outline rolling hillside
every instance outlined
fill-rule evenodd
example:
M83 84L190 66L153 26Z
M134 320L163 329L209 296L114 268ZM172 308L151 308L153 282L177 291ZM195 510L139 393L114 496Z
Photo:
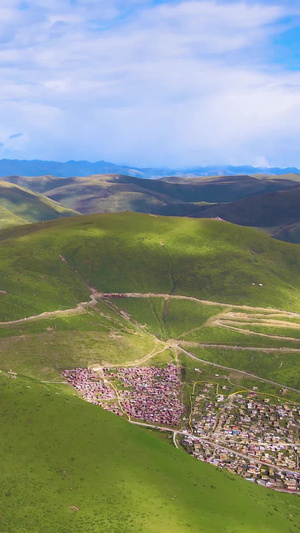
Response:
M209 217L219 217L236 224L247 226L267 228L274 227L280 227L289 224L294 224L300 222L300 187L294 187L284 191L278 191L244 199L224 205L219 205L208 209L205 214ZM202 216L201 211L198 216Z
M25 316L35 312L56 309L59 304L70 306L89 293L85 284L95 287L98 291L143 291L186 294L232 303L242 303L246 300L255 305L269 305L285 309L300 309L299 299L300 283L300 249L292 245L278 242L257 231L213 220L160 217L142 214L124 213L112 215L105 214L71 218L4 230L0 233L1 249L2 290L6 290L8 294L5 298L5 313L7 317ZM251 284L264 284L263 291ZM76 269L80 284L72 269ZM67 262L62 261L63 256Z
M241 533L268 533L297 532L299 514L296 497L284 494L278 495L195 460L154 435L71 395L60 385L43 384L19 376L13 380L8 373L0 375L1 397L1 430L0 448L5 457L2 463L2 483L0 489L1 511L1 527L5 532L56 533L155 533L162 531L169 533L214 533L217 529L229 533L235 530Z
M62 217L67 217L76 215L77 213L60 205L44 196L19 186L6 182L0 181L0 228L13 225L26 224L41 221L54 219Z
M0 363L1 425L0 450L2 454L1 527L9 533L29 533L97 533L101 531L127 533L186 532L265 533L298 532L299 514L297 496L276 493L197 460L172 446L167 434L138 427L81 399L61 379L62 369L110 364L115 365L179 363L185 378L184 400L188 409L191 386L198 378L216 380L216 364L224 365L221 374L227 374L226 366L233 366L228 375L235 392L258 383L269 394L278 394L279 387L268 380L299 388L299 317L279 309L300 312L300 250L295 246L277 241L257 231L214 220L171 218L131 213L82 216L0 230L0 268L2 273L0 291ZM103 297L94 291L130 293L127 297ZM286 401L298 400L298 389L284 392ZM255 333L259 319L265 336ZM241 371L253 372L247 378Z
M158 179L142 179L119 174L107 174L82 177L59 178L51 176L30 177L18 176L7 176L2 183L10 183L22 188L26 188L36 193L43 206L40 215L29 209L33 216L26 218L26 210L14 207L4 200L8 195L8 188L0 190L3 206L12 213L2 214L2 227L21 224L23 219L30 222L45 219L55 218L53 213L48 213L51 206L63 216L69 216L73 211L84 214L119 212L130 211L170 216L201 218L220 218L241 225L263 228L278 239L300 243L298 230L289 231L289 225L299 223L299 190L300 177L297 173L279 176L261 175L248 175L183 178L173 177ZM37 197L33 196L31 200L37 202ZM17 199L17 205L22 202Z
M19 217L4 207L0 205L0 229L12 226L16 226L20 225L27 224L27 223L26 219Z
M296 244L300 244L300 221L299 223L293 224L288 224L282 227L272 229L270 233L274 238L288 242Z
M183 213L189 214L207 208L209 204L234 202L249 197L257 197L263 194L286 190L295 187L300 181L299 175L273 176L249 176L245 175L185 178L172 177L153 180L137 178L119 174L106 174L83 177L57 178L50 176L31 177L17 176L9 176L3 180L45 195L67 207L85 214L90 214L98 212L112 212L128 210L161 214L175 215Z

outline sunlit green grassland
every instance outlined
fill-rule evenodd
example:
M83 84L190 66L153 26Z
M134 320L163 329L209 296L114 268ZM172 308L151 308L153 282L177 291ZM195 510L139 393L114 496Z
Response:
M257 231L213 220L201 220L155 217L131 213L77 217L0 231L1 252L0 261L2 290L6 290L8 294L3 300L2 313L3 320L18 318L64 306L73 306L79 302L88 299L87 283L101 291L112 292L152 292L185 294L222 302L276 307L285 309L300 310L300 250L297 246L275 241ZM257 286L253 287L252 283L263 283L263 291ZM69 265L62 262L60 255L65 257ZM72 267L78 271L77 278Z
M56 202L51 200L45 196L31 191L25 188L0 180L0 228L22 224L27 224L40 221L72 216L80 214L72 210L64 207Z
M285 353L279 350L271 353L267 353L258 351L253 352L241 350L230 350L219 348L201 348L193 347L188 350L200 359L239 370L252 373L257 376L271 380L281 384L289 386L300 390L300 353ZM300 394L298 399L300 402Z
M136 327L103 303L99 302L96 309L87 310L84 314L42 319L4 327L0 327L0 338L1 368L5 370L12 368L16 371L31 377L37 377L41 379L58 379L62 370L79 366L83 367L108 363L117 364L140 359L156 347L157 343L153 337Z
M299 511L294 497L269 491L197 461L144 430L133 426L117 417L67 394L66 390L56 385L42 385L25 378L12 379L2 374L0 378L1 402L1 449L5 450L5 460L1 464L2 482L0 486L1 516L0 531L9 533L22 532L40 533L99 532L181 532L185 531L211 533L221 530L227 533L238 532L280 533L284 531L294 532L298 530Z
M162 338L184 338L190 332L203 326L211 317L215 316L226 308L219 306L212 306L193 301L185 300L154 298L145 299L125 298L118 298L113 300L118 307L126 311L136 320L140 320L146 327L149 332L154 333Z

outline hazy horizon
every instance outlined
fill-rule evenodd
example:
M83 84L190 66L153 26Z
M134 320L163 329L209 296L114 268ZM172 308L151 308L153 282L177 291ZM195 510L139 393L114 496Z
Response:
M289 165L282 167L274 165L263 165L257 166L244 163L239 165L221 164L223 163L217 164L203 165L199 164L182 166L175 166L170 163L162 166L149 166L141 164L139 165L128 164L121 161L108 161L101 159L96 160L88 159L51 160L47 160L36 158L28 159L24 158L20 159L16 158L1 158L0 161L23 162L28 163L32 162L68 164L69 163L86 163L90 164L105 163L117 166L131 168L137 168L141 169L152 168L158 170L174 170L178 171L183 170L192 170L196 168L204 168L219 169L231 167L234 168L248 167L260 169L261 168L269 169L276 168L283 170L293 168L300 170L300 168L295 165Z

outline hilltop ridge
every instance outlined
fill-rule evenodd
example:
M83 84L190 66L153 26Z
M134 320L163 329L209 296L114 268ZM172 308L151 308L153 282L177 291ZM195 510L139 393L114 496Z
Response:
M0 228L17 225L26 224L63 217L79 215L79 213L65 207L47 197L15 184L5 181L0 181Z

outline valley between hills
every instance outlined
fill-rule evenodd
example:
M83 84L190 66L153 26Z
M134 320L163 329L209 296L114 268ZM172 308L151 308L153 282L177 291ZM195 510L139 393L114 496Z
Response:
M16 531L21 522L24 531L69 532L194 531L297 532L300 508L297 495L299 478L300 316L300 251L297 246L274 240L260 232L216 220L163 217L130 213L79 216L4 229L0 232L1 248L0 326L2 422L1 448L6 454L1 491L1 523L5 531Z
M276 175L261 174L245 175L225 175L190 177L171 176L158 179L149 179L120 174L104 174L81 177L29 176L14 175L1 178L0 185L0 228L83 214L108 213L131 211L156 215L201 218L218 218L244 226L255 227L280 240L296 243L300 243L300 215L299 211L300 187L300 177L298 173Z

